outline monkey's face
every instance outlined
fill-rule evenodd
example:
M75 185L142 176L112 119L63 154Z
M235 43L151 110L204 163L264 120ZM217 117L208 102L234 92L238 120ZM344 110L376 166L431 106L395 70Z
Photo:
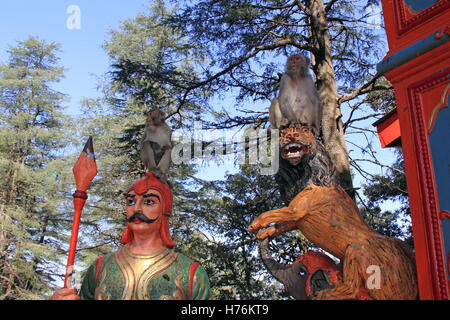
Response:
M292 67L297 69L298 67L299 66L304 63L304 61L303 56L299 55L293 55L288 58L288 64Z
M287 61L286 67L286 71L291 74L296 73L304 74L308 69L309 63L309 59L305 56L300 54L296 54L289 57Z
M314 141L315 138L312 130L310 127L302 126L300 127L288 128L281 131L279 142L280 140L281 157L289 161L291 165L295 165L299 164L304 155L308 154L311 145Z
M158 125L163 123L165 119L165 112L164 112L160 110L152 110L147 113L147 123L150 125Z

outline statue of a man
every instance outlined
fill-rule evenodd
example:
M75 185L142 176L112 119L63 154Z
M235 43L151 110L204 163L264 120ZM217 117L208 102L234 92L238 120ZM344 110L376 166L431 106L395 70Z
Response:
M169 300L173 299L184 300L199 300L208 298L210 285L208 277L203 267L184 255L173 250L174 244L169 231L169 219L172 209L173 195L169 186L158 179L151 173L146 173L145 177L134 182L126 194L126 204L127 224L122 239L123 246L116 252L99 258L90 266L83 280L79 297L75 289L65 288L59 290L50 298L56 300L76 300L81 299L94 300Z

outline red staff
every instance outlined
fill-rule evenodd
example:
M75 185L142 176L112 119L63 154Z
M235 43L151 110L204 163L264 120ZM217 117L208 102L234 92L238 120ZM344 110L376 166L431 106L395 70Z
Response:
M67 263L64 287L68 288L71 287L71 278L73 274L73 269L75 257L79 226L80 224L81 212L88 197L86 191L97 173L97 169L92 141L92 137L90 136L84 147L84 148L73 168L73 173L75 178L76 190L73 195L74 209L74 216Z

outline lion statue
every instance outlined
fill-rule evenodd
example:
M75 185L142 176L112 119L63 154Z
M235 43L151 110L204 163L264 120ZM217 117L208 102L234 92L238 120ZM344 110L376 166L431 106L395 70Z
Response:
M280 192L284 201L287 205L302 189L311 184L327 186L334 184L338 184L338 177L334 166L322 143L316 138L311 127L307 126L297 126L287 128L281 130L279 139L280 151L280 167L275 177L276 181L280 188Z
M309 128L295 127L282 130L280 140L281 157L290 163L295 169L278 173L276 178L281 188L284 183L288 187L281 191L290 202L286 207L266 212L257 217L249 226L249 232L257 232L256 237L261 240L272 238L289 231L297 229L310 241L341 261L342 273L332 287L318 291L313 299L358 299L363 290L367 299L388 300L417 299L418 295L415 262L412 252L401 240L380 235L369 227L363 219L355 203L337 182L336 171L326 151ZM289 195L297 191L298 191L291 201Z

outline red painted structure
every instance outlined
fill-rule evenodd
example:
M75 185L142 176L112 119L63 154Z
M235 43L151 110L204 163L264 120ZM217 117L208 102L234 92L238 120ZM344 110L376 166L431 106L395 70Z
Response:
M439 299L448 300L450 292L450 130L450 0L382 0L384 18L389 48L388 54L378 66L379 71L394 85L397 108L375 123L383 147L399 144L400 136L404 157L412 221L418 278L420 299Z
M389 112L383 117L374 123L372 124L377 127L377 130L382 149L383 148L388 147L397 146L401 144L400 122L398 116L397 109L393 109L393 110Z

